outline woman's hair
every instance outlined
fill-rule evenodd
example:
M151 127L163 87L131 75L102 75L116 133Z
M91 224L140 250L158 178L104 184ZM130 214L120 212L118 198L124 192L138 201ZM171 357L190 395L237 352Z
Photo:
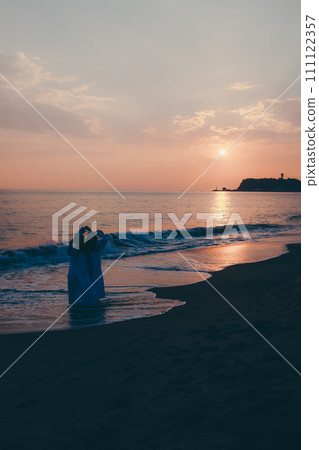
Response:
M95 236L91 238L86 242L84 244L84 251L87 253L93 250L94 250L95 247L97 243L97 237L95 234Z
M84 244L84 250L87 254L95 248L97 241L97 236L95 235L86 242ZM90 233L92 232L91 228L89 226L85 226L84 229L84 230L89 232Z
M86 242L85 241L84 233L83 232L81 233L80 231L79 236L79 249L77 249L81 252L85 252L86 256L94 249L97 243L97 237L96 235L91 238ZM68 249L68 254L72 257L73 239L69 242ZM91 228L87 226L86 225L83 229L85 233L85 231L91 232Z
M80 234L79 237L79 249L76 249L80 251L80 252L84 250L84 236ZM73 242L74 241L73 239L69 242L68 249L68 253L71 257L72 256Z

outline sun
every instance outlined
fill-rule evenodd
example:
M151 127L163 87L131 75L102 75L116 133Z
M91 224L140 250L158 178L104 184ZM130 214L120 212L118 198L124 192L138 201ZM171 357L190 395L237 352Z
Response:
M225 150L221 150L220 153L221 156L225 155L226 151Z

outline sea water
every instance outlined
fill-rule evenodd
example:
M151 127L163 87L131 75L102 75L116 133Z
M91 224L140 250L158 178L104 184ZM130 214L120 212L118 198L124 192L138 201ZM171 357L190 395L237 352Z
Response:
M127 192L124 199L112 192L10 191L0 191L1 207L1 228L0 261L2 270L0 294L0 333L12 333L44 330L68 308L67 285L68 258L66 245L52 241L52 215L71 202L98 212L92 219L97 220L98 228L111 235L111 239L102 253L102 270L106 269L115 259L124 254L105 274L106 299L101 300L99 307L67 311L52 328L61 329L95 325L164 313L174 306L180 306L182 302L156 298L149 289L156 286L169 286L193 283L202 279L197 271L207 278L209 271L218 270L228 265L270 258L286 251L284 243L300 241L300 193L226 192L215 192L187 193L180 200L178 192ZM137 219L129 221L126 239L121 239L119 233L119 213L143 213L148 215L150 232L132 232L129 228L140 229L141 221ZM248 241L237 227L227 239L222 235L226 225L233 212L240 216L250 236ZM167 213L174 213L180 220L187 212L190 217L185 226L192 238L187 239L178 231L172 240L171 233L176 227ZM207 239L207 222L196 218L197 213L219 214L209 231L213 233L213 239ZM157 239L154 232L156 215L162 214L162 239ZM182 258L181 254L185 255L192 265Z

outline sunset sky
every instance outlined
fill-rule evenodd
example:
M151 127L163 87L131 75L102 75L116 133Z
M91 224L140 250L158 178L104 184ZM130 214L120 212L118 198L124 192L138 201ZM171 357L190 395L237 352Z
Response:
M242 133L300 74L300 8L298 0L239 1L235 0L115 0L54 2L35 0L26 2L14 0L0 6L0 72L107 178L120 190L184 190ZM109 186L69 145L60 138L4 80L0 78L0 102L1 188L110 190ZM248 177L279 177L282 171L286 176L300 178L300 81L192 188L193 190L207 190L224 186L235 189L242 179Z

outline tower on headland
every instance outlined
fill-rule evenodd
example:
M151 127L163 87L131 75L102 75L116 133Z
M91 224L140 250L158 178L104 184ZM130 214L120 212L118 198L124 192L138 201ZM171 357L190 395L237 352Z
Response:
M284 179L284 173L281 173L281 179Z

